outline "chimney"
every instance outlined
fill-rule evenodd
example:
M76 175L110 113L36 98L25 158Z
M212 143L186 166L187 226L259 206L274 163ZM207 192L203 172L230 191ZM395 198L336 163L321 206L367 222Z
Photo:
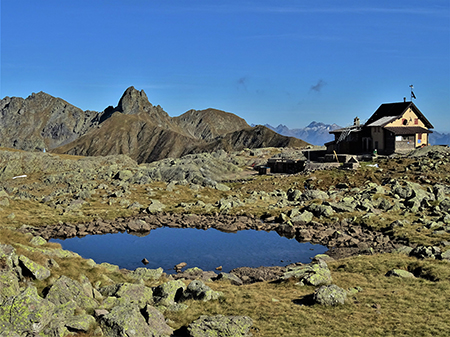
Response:
M354 120L354 126L359 126L360 124L360 119L357 117L355 117Z
M404 102L406 102L406 97L404 97Z

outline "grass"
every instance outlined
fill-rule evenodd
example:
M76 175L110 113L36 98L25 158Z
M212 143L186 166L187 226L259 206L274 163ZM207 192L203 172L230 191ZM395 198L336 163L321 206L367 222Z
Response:
M219 282L208 284L215 290L219 290L225 293L224 299L215 302L201 303L193 301L189 302L189 309L182 313L167 313L166 316L175 322L175 329L187 325L201 315L245 315L251 317L254 322L252 332L255 337L272 336L392 336L400 335L417 336L445 336L450 326L450 321L446 319L449 312L446 294L450 294L450 280L447 263L437 261L419 261L424 267L446 276L439 281L433 282L422 278L410 279L403 279L385 276L386 272L394 268L415 268L416 260L402 255L381 254L383 255L363 256L330 263L334 283L345 289L357 286L363 287L363 291L349 297L345 305L334 307L326 307L310 304L309 297L315 291L315 287L301 287L292 282L279 284L263 282L237 287L225 282Z

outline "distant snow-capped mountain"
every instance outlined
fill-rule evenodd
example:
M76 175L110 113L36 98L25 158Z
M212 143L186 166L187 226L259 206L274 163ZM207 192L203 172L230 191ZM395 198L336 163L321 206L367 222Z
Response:
M266 124L265 126L282 135L287 136L298 138L303 140L309 143L314 145L318 145L322 146L327 142L334 140L334 135L330 134L329 131L333 131L342 127L336 124L331 124L331 125L313 121L309 125L304 128L293 129L289 129L286 125L281 124L276 127Z
M280 124L276 128L266 123L264 126L284 136L295 137L314 145L319 145L321 146L330 141L334 140L334 135L330 134L329 132L343 127L336 124L325 124L321 122L316 122L314 121L304 128L291 129L285 125ZM434 130L429 136L430 145L450 145L450 133L441 133Z
M450 133L441 133L434 131L429 136L429 141L431 145L450 145Z

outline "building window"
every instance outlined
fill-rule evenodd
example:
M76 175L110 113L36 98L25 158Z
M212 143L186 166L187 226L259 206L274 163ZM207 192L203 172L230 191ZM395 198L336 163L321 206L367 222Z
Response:
M415 118L414 120L414 124L417 125L418 125L418 118Z

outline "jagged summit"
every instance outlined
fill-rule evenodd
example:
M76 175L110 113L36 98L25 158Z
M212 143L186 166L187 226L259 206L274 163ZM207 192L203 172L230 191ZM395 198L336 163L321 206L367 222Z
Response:
M131 86L125 90L116 107L110 106L100 113L93 111L83 111L61 99L42 92L31 95L25 99L5 97L0 104L0 146L28 150L50 150L54 152L90 156L117 154L125 154L140 162L149 162L169 157L179 157L189 153L210 152L219 149L232 150L268 146L276 147L281 146L302 147L307 145L303 140L281 136L266 128L252 128L241 118L233 114L215 109L198 110L190 110L178 117L171 118L159 105L155 106L150 103L144 90L138 90Z
M153 107L153 106L149 101L147 96L144 90L139 91L132 86L128 87L120 99L118 105L116 109L117 110L125 114L137 114L144 111L147 111Z

